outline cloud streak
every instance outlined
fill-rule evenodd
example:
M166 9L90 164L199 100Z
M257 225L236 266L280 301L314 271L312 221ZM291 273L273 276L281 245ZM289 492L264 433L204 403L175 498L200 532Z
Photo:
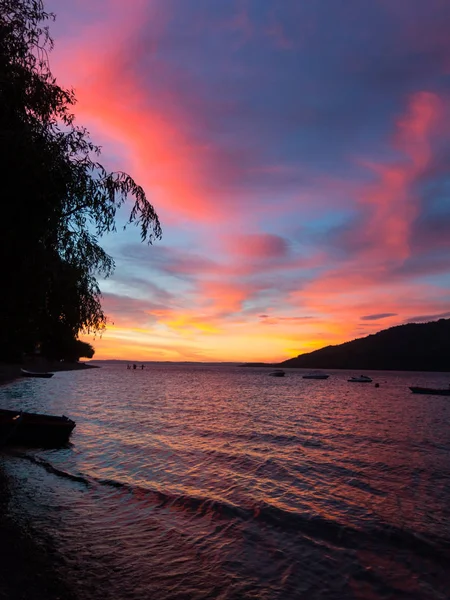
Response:
M395 313L380 313L378 314L368 315L359 317L361 320L370 321L377 321L381 319L385 319L389 317L394 317L398 315Z

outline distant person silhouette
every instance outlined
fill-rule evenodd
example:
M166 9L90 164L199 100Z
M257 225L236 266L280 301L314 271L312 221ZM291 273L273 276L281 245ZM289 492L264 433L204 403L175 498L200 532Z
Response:
M137 366L136 364L133 364L133 370L136 370Z
M144 364L141 365L141 370L145 369L144 368Z

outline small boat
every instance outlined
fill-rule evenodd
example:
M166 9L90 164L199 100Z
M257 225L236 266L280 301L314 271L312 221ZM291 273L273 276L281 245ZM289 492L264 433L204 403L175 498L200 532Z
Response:
M318 373L310 373L302 376L302 378L306 379L323 380L328 379L329 375L328 374Z
M450 396L450 387L442 389L443 388L430 388L424 387L414 386L409 388L412 392L418 394L439 395L446 396Z
M279 369L269 373L270 376L277 377L284 377L285 375L285 371Z
M35 447L58 447L66 444L72 431L76 425L74 421L65 416L56 416L18 411L0 409L0 444L17 445Z
M21 368L21 372L22 376L27 377L45 378L49 378L53 377L54 373L44 372L37 372L29 371Z
M354 376L347 380L349 382L369 383L373 382L372 381L372 379L370 377L363 375L359 376Z

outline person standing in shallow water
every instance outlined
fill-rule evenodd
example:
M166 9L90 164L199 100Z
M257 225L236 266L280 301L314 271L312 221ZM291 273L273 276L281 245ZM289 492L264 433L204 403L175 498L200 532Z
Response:
M141 365L141 370L145 369L144 368L144 364Z
M136 364L133 364L133 370L136 370L137 366Z

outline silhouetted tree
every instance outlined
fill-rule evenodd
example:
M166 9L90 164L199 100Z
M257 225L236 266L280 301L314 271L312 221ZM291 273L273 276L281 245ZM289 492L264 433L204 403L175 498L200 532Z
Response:
M95 351L92 345L88 343L74 338L70 330L64 328L64 326L60 326L55 328L53 332L46 337L40 344L40 354L51 360L74 362L78 361L82 357L91 359L94 355Z
M154 208L148 201L142 188L124 172L109 172L97 161L101 149L92 143L86 130L76 125L72 111L75 100L74 91L63 89L58 85L49 68L48 54L53 45L46 23L55 17L45 11L42 0L0 0L0 186L1 194L0 243L0 273L2 288L0 300L0 348L4 358L18 357L22 352L31 351L37 343L59 331L60 324L75 337L81 331L101 331L106 324L97 277L110 275L114 268L113 259L99 246L98 239L105 233L115 231L117 210L129 196L134 199L128 221L140 227L141 240L150 243L161 236L160 224Z

